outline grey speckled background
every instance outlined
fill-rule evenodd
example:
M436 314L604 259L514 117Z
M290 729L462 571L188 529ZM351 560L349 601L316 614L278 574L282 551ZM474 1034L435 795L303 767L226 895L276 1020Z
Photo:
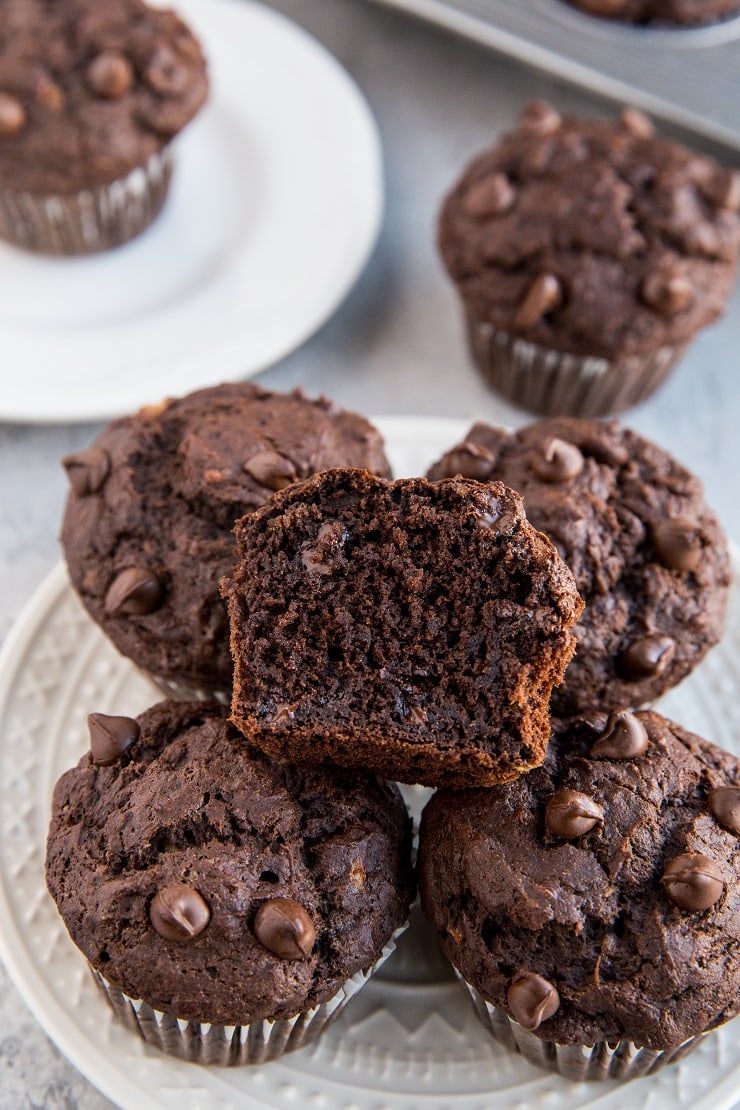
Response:
M334 52L364 89L380 125L386 160L387 210L382 235L368 268L337 315L302 349L259 377L266 386L283 390L299 383L360 411L439 414L519 424L525 417L487 392L466 360L457 305L436 259L432 229L439 198L467 159L513 121L525 98L547 96L561 109L589 114L613 110L598 99L396 13L358 0L272 0L271 5L303 24ZM701 477L730 534L740 538L740 505L735 488L740 466L740 292L736 289L731 311L721 324L703 333L660 394L629 414L629 423L673 451ZM56 538L65 484L57 461L61 455L89 443L98 426L33 427L0 425L0 637L4 635L35 586L60 557ZM110 1104L89 1086L49 1043L0 968L0 1110L34 1107L97 1110ZM0 390L12 367L0 367Z

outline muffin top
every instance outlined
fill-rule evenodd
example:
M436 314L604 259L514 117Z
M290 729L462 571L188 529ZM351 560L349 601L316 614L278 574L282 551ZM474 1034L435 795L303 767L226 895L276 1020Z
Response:
M0 0L0 177L4 189L44 194L65 194L110 183L142 165L188 123L205 100L208 88L205 62L196 39L173 12L151 8L139 0Z
M454 480L432 484L420 478L387 482L360 470L331 470L284 491L237 524L237 564L225 590L228 597L235 665L232 719L248 736L276 758L364 767L408 783L474 785L506 780L541 762L549 733L548 702L553 683L559 682L574 648L573 625L583 607L572 578L552 544L527 522L519 495L499 484Z
M571 418L542 419L515 432L478 424L429 470L432 481L458 474L483 481L502 481L521 493L530 522L549 537L572 572L586 607L576 628L577 648L562 686L553 692L552 706L559 715L639 706L659 696L689 673L722 634L730 580L727 542L717 519L705 503L700 482L664 450L614 421L607 423Z
M376 962L393 931L405 921L413 892L409 818L397 788L363 773L321 769L302 771L278 764L248 746L216 705L162 702L135 719L94 714L90 718L91 750L56 785L47 848L47 883L73 940L96 969L130 996L182 1019L230 1024L294 1015L331 997L348 977Z
M567 0L574 6L592 15L639 24L648 24L690 26L711 23L721 20L740 11L740 0Z
M444 202L439 223L439 246L447 271L458 286L470 318L551 349L617 360L685 342L722 312L731 286L740 244L740 176L674 142L656 138L650 121L632 108L624 111L619 124L563 118L551 106L538 100L527 105L517 128L472 162Z
M740 1009L740 845L740 761L653 712L624 713L556 724L543 766L506 786L468 792L439 791L427 805L422 818L418 880L424 909L451 961L481 994L539 1037L570 1045L627 1038L651 1049L665 1049L730 1018Z
M233 566L233 522L264 503L274 491L316 471L339 465L363 466L384 474L389 472L379 433L363 417L343 411L327 399L308 400L299 389L289 394L271 393L251 383L218 385L109 423L90 449L64 459L71 485L62 530L62 541L73 584L89 612L120 651L153 674L230 691L231 677L227 614L219 595L219 580Z

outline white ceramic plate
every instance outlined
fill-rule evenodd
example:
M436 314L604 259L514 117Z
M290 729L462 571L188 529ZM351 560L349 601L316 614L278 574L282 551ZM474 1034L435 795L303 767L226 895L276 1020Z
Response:
M101 419L129 411L168 394L181 395L202 385L252 375L292 351L325 321L349 291L376 240L382 208L381 154L376 126L363 97L336 60L294 23L251 0L177 0L176 8L199 36L208 59L213 90L207 106L176 141L176 169L165 210L146 233L120 249L81 259L49 259L0 245L0 329L4 341L0 374L0 419L38 422Z
M0 655L0 952L19 990L45 1030L67 1056L104 1093L126 1110L330 1110L573 1110L597 1105L604 1110L662 1110L666 1107L729 1110L740 1092L740 1021L719 1030L685 1061L629 1086L572 1083L537 1069L495 1043L483 1030L438 953L435 942L418 917L379 976L364 989L333 1028L311 1048L259 1068L205 1069L164 1056L117 1023L87 973L85 961L70 941L43 884L44 845L52 787L57 777L77 760L86 747L85 717L90 710L134 715L158 698L154 688L115 652L84 613L59 566L44 583L25 610ZM740 589L734 587L726 639L680 688L663 701L663 709L682 723L740 754ZM377 422L386 436L396 474L419 474L467 428L461 421L389 417ZM408 792L417 809L426 792L417 787Z

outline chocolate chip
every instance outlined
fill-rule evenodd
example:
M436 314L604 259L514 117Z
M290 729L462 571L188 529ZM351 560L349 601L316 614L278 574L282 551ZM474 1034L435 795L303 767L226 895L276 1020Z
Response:
M112 51L104 51L92 60L87 69L87 82L92 91L99 96L108 99L115 99L125 94L132 87L134 76L132 67L125 55Z
M26 124L26 113L23 104L16 97L9 94L0 92L0 137L12 137L20 133Z
M634 714L628 711L613 712L609 717L605 730L591 747L591 755L598 759L633 759L643 754L647 749L650 740L645 726Z
M427 724L428 718L427 712L422 707L414 705L408 705L406 713L406 720L413 725L423 725Z
M736 836L740 836L740 787L725 786L711 789L708 794L708 801L710 810L717 821Z
M674 640L669 637L657 634L644 637L633 642L621 655L619 659L619 666L623 677L629 680L636 680L662 674L670 665L675 655L676 645Z
M295 713L295 707L284 703L275 706L274 712L270 724L274 727L281 728L288 724L294 719Z
M553 134L560 128L562 121L560 114L549 104L543 100L532 100L526 104L520 118L520 126L541 136Z
M603 822L604 808L587 795L571 789L563 789L554 794L547 802L545 812L545 822L548 832L555 836L568 839L576 838L590 831L598 824Z
M620 115L620 123L623 129L627 131L636 138L645 140L653 138L655 134L655 129L653 124L649 117L642 112L634 108L628 107L623 109ZM615 11L620 11L624 7L623 0L619 0L619 5Z
M473 184L465 195L463 202L463 208L468 215L477 219L492 217L502 215L512 207L516 197L516 193L507 176L503 173L497 173Z
M525 971L518 974L509 986L507 993L507 1001L513 1017L525 1030L534 1031L545 1021L554 1015L560 1004L559 992L549 981L537 974Z
M329 574L337 569L338 559L342 548L348 537L348 533L339 521L332 521L322 524L313 543L303 545L300 552L304 567L309 574L321 577Z
M297 474L295 465L289 458L273 450L264 450L256 453L244 463L244 469L253 479L266 488L276 491L284 488L296 481Z
M178 942L187 942L194 939L202 933L209 924L211 913L209 906L199 892L189 885L176 883L159 890L152 901L149 913L151 923L156 932L166 940Z
M34 83L33 90L33 94L35 99L38 104L52 112L59 112L64 105L65 97L62 88L47 77L42 76Z
M641 297L646 305L665 316L672 316L688 308L694 301L694 290L691 281L676 265L667 262L645 276L641 286Z
M661 881L669 898L680 908L692 912L705 910L716 903L723 893L724 882L721 870L713 860L700 853L684 853L673 859L666 865Z
M700 565L702 554L701 534L696 524L689 520L678 519L655 522L651 527L652 542L660 562L668 569L680 571L693 571Z
M493 455L486 448L466 440L446 454L444 461L445 472L451 476L459 475L462 477L481 481L489 478L493 471L495 461Z
M740 172L727 169L721 169L702 186L702 191L716 207L728 209L734 211L740 210Z
M109 766L116 762L121 755L138 740L140 733L139 725L135 720L124 716L107 715L100 713L90 713L87 719L90 741L90 748L93 764L100 766Z
M310 955L315 944L316 936L314 924L306 911L299 903L287 898L275 898L263 902L258 909L254 923L254 931L257 938L262 945L279 958L287 960L304 959Z
M552 274L547 273L538 275L530 286L514 318L514 325L519 328L529 328L562 303L562 290L560 281Z
M146 84L155 92L164 96L176 96L186 91L189 80L189 73L187 68L180 63L174 51L167 44L160 44L155 49L143 74Z
M138 567L130 567L121 571L110 585L104 603L105 612L110 616L116 617L124 615L145 615L156 609L160 603L162 596L162 587L156 576L146 568Z
M572 480L580 474L584 466L584 458L582 453L576 445L555 437L549 437L543 445L541 454L536 455L532 461L532 468L536 476L543 481L555 483Z
M66 471L71 486L76 496L83 497L100 491L110 472L110 457L103 448L93 447L76 454L65 456L62 460L62 464Z

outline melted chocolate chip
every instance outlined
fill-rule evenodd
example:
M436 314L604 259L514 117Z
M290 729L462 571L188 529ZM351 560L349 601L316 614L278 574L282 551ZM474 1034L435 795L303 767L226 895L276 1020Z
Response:
M295 465L289 458L275 451L269 450L264 450L257 453L244 463L244 469L253 479L266 488L276 491L284 488L296 481L297 474Z
M606 729L591 747L591 755L598 759L633 759L643 754L647 750L649 739L645 725L630 711L620 711L611 714L608 719Z
M338 520L323 523L318 531L315 542L303 545L300 552L303 565L307 572L312 575L321 577L330 574L337 569L339 556L342 548L348 537L348 533Z
M186 91L189 81L189 70L180 63L174 51L168 45L161 43L155 49L144 72L144 80L151 90L163 96L177 96Z
M262 903L257 912L254 923L254 931L257 938L262 945L275 955L284 960L304 959L310 955L315 944L316 936L314 924L306 911L299 903L287 898L274 898Z
M645 140L653 138L655 134L655 128L649 117L639 110L632 108L624 108L620 114L620 123L623 129L627 131L636 138ZM618 12L625 8L624 0L617 0L617 6L613 11Z
M636 680L661 674L668 668L674 657L676 648L675 641L669 637L657 634L644 637L635 641L620 655L619 664L622 675L629 680Z
M550 437L544 443L541 454L536 455L532 461L532 468L536 476L544 481L554 483L572 480L580 474L584 466L584 456L576 445L555 437Z
M740 211L740 172L727 169L721 170L706 183L702 190L716 207L726 208L732 211Z
M482 481L490 477L494 467L494 457L487 449L471 442L465 441L450 451L445 457L444 462L446 473L452 476L460 475L462 477Z
M513 206L516 196L515 191L506 175L502 173L497 173L478 182L469 189L463 201L463 206L467 214L473 218L480 219L502 215Z
M694 291L692 283L686 275L675 265L668 264L659 267L645 276L641 286L641 295L645 305L666 316L672 316L687 309L694 301Z
M100 766L108 766L114 764L122 754L139 739L140 729L136 720L123 716L116 716L99 713L91 713L87 719L90 741L90 748L93 764Z
M110 457L103 448L93 447L76 454L65 456L62 460L62 464L66 471L70 483L76 495L82 497L99 492L106 480L110 472Z
M560 128L562 121L560 114L549 104L543 100L532 100L526 104L519 121L521 127L542 136L553 134Z
M658 521L651 526L651 538L657 555L662 565L669 569L679 571L693 571L699 566L702 556L702 547L701 534L697 525L691 521L680 519Z
M406 720L413 725L425 725L428 720L428 716L426 710L419 706L413 705L407 706Z
M545 1021L554 1015L560 1004L559 994L554 985L540 975L530 972L521 972L511 983L507 992L507 1001L513 1017L525 1030L534 1031Z
M711 789L708 794L708 801L710 809L717 822L735 835L740 837L740 787L725 786Z
M104 51L91 61L87 70L87 81L90 88L96 95L108 99L115 99L125 94L132 87L134 76L132 67L125 55L112 51Z
M537 276L529 288L514 318L514 325L519 328L530 328L544 316L559 306L562 301L562 292L561 283L554 274L545 273Z
M661 881L669 898L680 908L692 912L704 911L716 903L723 893L724 882L721 870L713 860L700 853L684 853L673 859L666 865Z
M65 99L64 93L61 87L47 77L42 76L34 83L33 90L33 94L36 102L44 108L56 113L60 111L64 105Z
M604 808L587 795L570 789L563 789L554 794L546 804L545 821L548 832L555 836L567 839L576 838L592 830L597 824L603 823Z
M209 924L211 913L209 906L197 890L186 884L173 884L158 891L151 903L149 914L151 923L156 932L166 940L183 943L193 940L203 932Z
M105 612L110 616L117 617L125 615L145 615L156 609L160 603L162 596L162 587L156 576L146 568L136 567L129 567L119 573L109 587L104 604Z
M23 104L14 96L4 93L0 93L0 137L12 137L20 133L26 124L26 113Z

